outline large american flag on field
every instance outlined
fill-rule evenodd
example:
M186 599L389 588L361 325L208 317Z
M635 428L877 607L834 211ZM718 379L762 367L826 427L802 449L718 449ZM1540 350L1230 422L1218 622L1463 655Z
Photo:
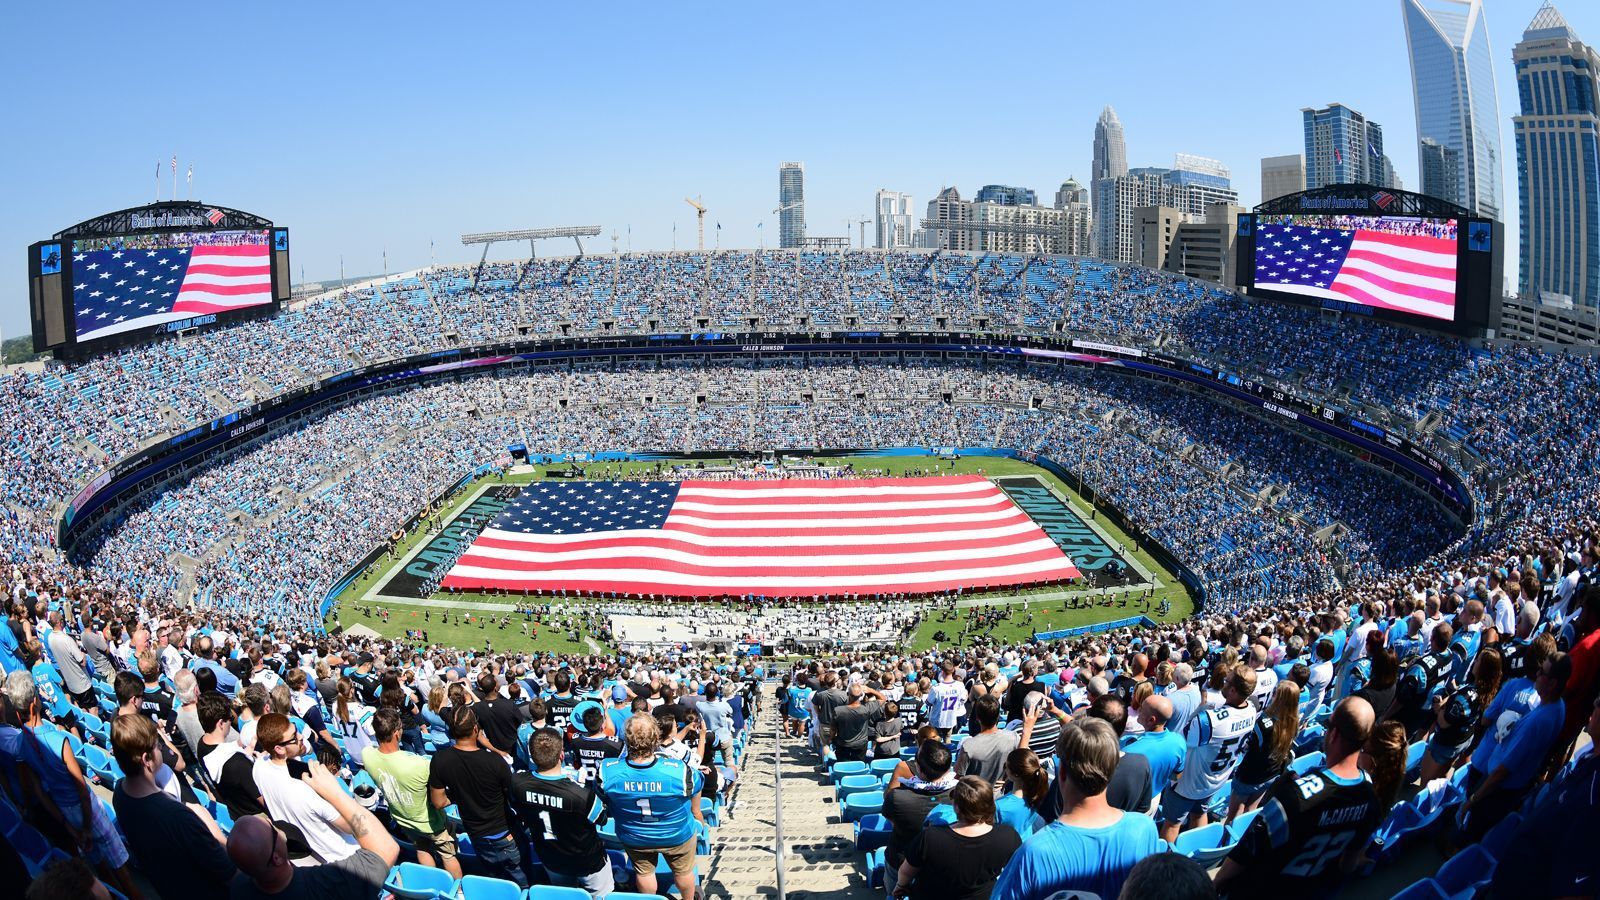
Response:
M975 476L898 479L639 482L544 482L531 485L478 536L442 581L444 588L640 594L674 597L799 597L941 592L961 587L991 587L1057 582L1081 573L1050 537L989 480Z
M82 341L204 314L221 312L268 303L272 300L268 237L263 231L258 243L201 245L152 249L98 249L73 253L73 297L77 338Z
M1260 224L1256 233L1256 287L1448 320L1455 319L1457 238L1426 234L1399 234L1367 229L1344 229L1287 224Z

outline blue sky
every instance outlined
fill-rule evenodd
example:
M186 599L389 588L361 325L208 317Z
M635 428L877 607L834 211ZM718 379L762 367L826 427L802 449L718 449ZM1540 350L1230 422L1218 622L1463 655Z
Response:
M1105 103L1115 106L1125 126L1130 165L1169 165L1176 151L1218 158L1231 167L1246 206L1259 199L1259 157L1301 150L1300 108L1342 101L1384 125L1387 149L1408 189L1418 187L1413 104L1398 0L1357 0L1328 4L1258 0L1074 2L1049 3L743 3L483 4L465 8L409 3L79 5L59 18L37 5L7 4L0 14L9 127L0 139L0 325L9 336L26 329L25 246L79 220L154 199L154 164L163 161L162 199L173 190L166 160L195 165L194 197L258 213L292 229L295 278L330 278L381 271L385 249L390 272L477 257L458 242L461 232L596 223L633 249L661 249L694 245L694 213L682 198L700 194L708 208L708 247L720 221L723 248L774 244L778 162L805 162L809 233L841 235L847 219L869 215L876 188L910 191L919 206L947 184L969 196L985 182L1028 186L1047 198L1067 176L1087 177L1094 120ZM1516 215L1510 117L1517 112L1510 54L1539 0L1489 0L1487 12L1497 67L1508 202ZM1600 42L1600 3L1569 1L1560 7L1580 36ZM565 254L572 246L549 242L540 253Z

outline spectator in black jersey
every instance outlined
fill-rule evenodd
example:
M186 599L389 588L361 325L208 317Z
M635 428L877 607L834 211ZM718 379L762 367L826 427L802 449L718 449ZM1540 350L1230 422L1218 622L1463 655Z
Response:
M372 654L367 652L361 652L357 658L356 671L349 675L350 680L355 683L364 704L370 706L376 706L380 682L379 678L373 671L374 658Z
M215 797L225 805L234 820L265 813L267 808L253 777L253 761L233 737L231 728L234 712L233 704L219 692L201 693L197 700L197 712L201 727L204 731L197 753L208 776L215 787Z
M486 670L477 678L477 685L479 701L472 706L485 748L492 749L509 759L515 755L518 729L523 720L518 708L512 701L500 695L498 680L492 672Z
M1011 826L996 822L995 800L990 783L979 776L969 775L959 779L950 792L956 818L954 825L923 828L907 849L899 868L894 896L906 896L920 900L982 900L990 895L998 876L1021 844L1021 839Z
M588 707L583 711L581 723L583 734L571 742L572 757L580 785L596 785L601 763L607 759L619 758L622 754L622 742L604 733L608 716L597 704Z
M573 711L581 700L573 694L571 674L565 669L558 669L552 679L553 693L546 701L548 721L549 726L564 734L567 734Z
M1215 881L1220 895L1233 897L1284 896L1323 896L1331 894L1355 868L1368 841L1385 814L1373 784L1360 769L1360 753L1374 726L1375 714L1367 701L1349 696L1336 707L1327 724L1324 765L1297 778L1281 777L1271 788L1261 811L1223 866Z
M155 725L142 715L119 716L111 725L112 751L125 776L118 784L112 798L119 826L143 872L162 897L228 897L228 883L236 871L225 850L225 837L211 816L200 805L186 806L170 797L156 782L156 775L162 764L159 751L160 737Z
M535 770L533 774L517 773L512 777L511 805L532 837L534 848L552 883L559 886L583 888L596 900L612 892L615 886L607 854L595 826L605 815L605 808L594 788L574 782L562 768L563 735L552 727L535 731L528 743L528 751ZM603 718L604 714L597 707L592 711Z

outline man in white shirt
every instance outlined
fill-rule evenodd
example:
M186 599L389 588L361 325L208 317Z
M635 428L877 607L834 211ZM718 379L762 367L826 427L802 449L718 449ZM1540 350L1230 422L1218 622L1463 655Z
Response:
M1166 696L1173 706L1172 715L1167 725L1168 730L1181 734L1203 703L1203 694L1199 686L1193 683L1194 675L1193 667L1187 663L1179 663L1173 670L1173 688Z
M183 640L183 631L175 625L165 631L160 652L160 657L164 674L171 680L178 671L186 666L181 648Z
M291 759L296 769L303 768L297 759L308 750L285 715L270 713L259 718L256 730L256 741L261 754L254 764L253 777L273 819L291 824L300 829L315 858L295 862L306 865L337 862L357 852L361 847L351 835L350 826L334 807L291 771Z
M1278 682L1277 674L1272 667L1269 651L1263 644L1253 644L1250 650L1250 665L1256 676L1256 686L1250 697L1251 703L1258 712L1269 702Z
M1310 672L1306 688L1306 699L1303 705L1310 709L1314 709L1326 700L1332 683L1334 670L1333 662L1334 650L1333 642L1328 637L1322 637L1316 644L1313 651L1314 660L1310 667Z

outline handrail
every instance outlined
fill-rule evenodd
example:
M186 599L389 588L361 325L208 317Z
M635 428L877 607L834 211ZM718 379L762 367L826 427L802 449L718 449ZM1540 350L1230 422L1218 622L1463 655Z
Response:
M774 816L775 838L774 848L776 900L785 900L785 848L783 824L783 805L781 793L781 768L783 725L783 715L781 709L775 718L774 731L775 742L774 751L774 797L775 807Z

